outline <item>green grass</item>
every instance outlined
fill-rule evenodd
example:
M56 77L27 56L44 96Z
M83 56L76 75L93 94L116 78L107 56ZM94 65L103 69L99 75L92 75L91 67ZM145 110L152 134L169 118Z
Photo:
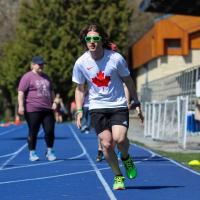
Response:
M200 153L188 153L172 152L168 152L156 150L152 148L150 148L146 146L142 143L137 142L135 141L131 141L134 143L152 150L153 152L157 153L162 156L169 158L178 162L186 166L187 167L192 169L198 172L200 172L200 166L189 166L188 163L189 161L194 160L200 160Z

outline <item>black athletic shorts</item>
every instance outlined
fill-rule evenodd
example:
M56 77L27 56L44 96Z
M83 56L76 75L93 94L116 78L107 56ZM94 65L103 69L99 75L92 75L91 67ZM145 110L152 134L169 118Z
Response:
M129 126L129 112L127 108L107 108L105 109L94 109L90 110L91 120L91 124L94 128L97 134L101 133L102 132L107 129L111 130L111 127L114 125L120 125L124 126L128 128Z

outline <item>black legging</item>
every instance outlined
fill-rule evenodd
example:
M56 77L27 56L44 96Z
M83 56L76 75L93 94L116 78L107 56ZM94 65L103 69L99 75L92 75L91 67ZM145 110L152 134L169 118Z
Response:
M28 142L28 146L29 150L35 150L36 146L38 133L40 128L41 123L42 124L45 134L45 140L47 147L52 148L54 143L55 136L54 135L55 122L54 115L52 110L48 110L46 111L30 112L26 112L25 114L25 118L28 124L29 130Z

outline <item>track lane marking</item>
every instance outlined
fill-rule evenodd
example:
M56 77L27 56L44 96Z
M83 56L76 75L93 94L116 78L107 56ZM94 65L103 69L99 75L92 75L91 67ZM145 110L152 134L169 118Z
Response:
M81 157L85 155L86 154L82 153L76 156L60 160L58 160L51 162L47 161L49 162L38 163L37 165L37 163L25 165L13 167L5 168L1 169L1 171L3 171L15 169L26 168L30 167L34 167L44 165L48 165L57 163L62 162L64 162L66 160L73 160Z
M106 181L100 171L97 167L94 162L91 158L84 146L80 140L76 133L72 127L71 123L69 126L69 127L73 134L73 135L77 141L84 152L85 152L86 156L95 172L97 175L97 176L102 184L106 192L111 200L117 200L117 199L111 189Z
M165 157L153 152L153 151L150 150L144 147L134 144L132 144L132 145L137 147L143 149L148 152L155 156L157 156L161 158L163 158L176 165L177 166L181 167L179 168L183 168L183 169L192 173L200 176L200 173L189 168L183 165L182 164L175 161L169 158Z
M24 125L16 128L13 128L11 129L0 133L0 136L7 134L16 130L19 130L25 127Z
M0 156L0 158L8 157L13 155L17 153L15 152L13 153L5 154Z
M25 144L18 149L15 154L8 159L0 166L0 170L4 169L5 166L11 161L22 151L26 148L28 144L27 143ZM38 136L44 131L42 130L40 130Z
M87 170L79 172L75 172L63 174L55 175L51 176L47 176L36 178L21 179L9 181L0 182L0 185L15 183L25 182L32 181L42 180L49 179L57 178L62 177L68 176L75 175L83 174L93 172L96 170L94 169L90 170ZM97 169L100 170L108 170L111 168L109 167L104 167L106 168Z

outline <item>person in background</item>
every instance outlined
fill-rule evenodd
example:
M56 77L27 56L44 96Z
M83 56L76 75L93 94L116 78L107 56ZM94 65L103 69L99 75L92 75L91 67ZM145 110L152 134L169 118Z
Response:
M86 90L85 96L83 104L83 117L81 123L81 132L88 134L90 130L90 124L91 120L89 110L89 99L88 99L89 97L88 90Z
M129 124L129 113L123 85L123 81L125 83L129 91L130 97L130 103L133 99L135 106L142 123L143 121L143 115L140 107L140 103L137 96L135 87L125 60L119 53L111 50L109 37L101 27L95 24L91 24L82 30L80 34L80 39L86 49L85 53L77 59L74 66L72 79L77 85L75 91L75 97L77 109L76 116L76 124L78 128L81 128L81 120L83 116L83 107L85 83L87 83L89 94L89 108L91 116L91 121L99 138L103 148L104 157L110 166L114 174L114 179L113 190L120 190L125 189L124 180L125 179L120 168L115 150L115 144L121 153L121 158L125 167L127 178L134 179L137 175L137 171L132 158L128 153L129 147L129 141L127 137L127 132Z
M99 138L98 139L98 152L96 158L96 162L101 162L104 158L103 154L103 150L102 145Z
M53 110L56 109L56 104L57 103L53 102L54 96L52 88L52 84L49 77L43 72L44 64L45 64L44 59L40 56L33 56L31 63L31 70L23 75L20 81L18 88L18 112L20 115L24 115L28 125L29 134L28 135L29 160L32 161L36 161L40 159L36 153L36 146L38 133L41 125L42 125L45 133L45 139L47 147L46 157L50 161L56 160L56 157L53 148L55 136L54 135L55 122Z
M76 103L75 100L73 100L70 105L70 109L71 119L74 120L75 120L76 107Z
M117 45L113 42L112 42L109 44L112 51L118 51L118 49Z
M62 98L61 98L59 93L57 93L54 100L54 104L55 102L57 106L54 112L55 112L55 119L57 123L62 123L63 121L63 113L67 114L67 112L65 106L64 106Z

